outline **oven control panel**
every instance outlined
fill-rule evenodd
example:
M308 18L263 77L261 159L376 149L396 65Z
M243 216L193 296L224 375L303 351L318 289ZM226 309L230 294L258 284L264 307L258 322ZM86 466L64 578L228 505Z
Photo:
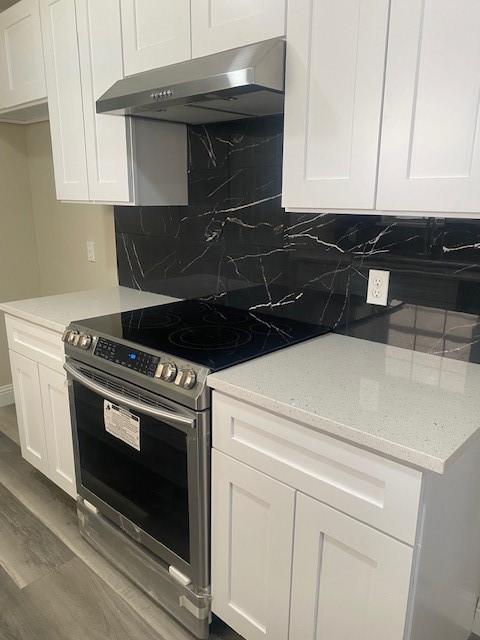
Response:
M197 386L197 371L189 366L181 366L171 360L163 360L159 357L126 345L118 343L103 337L99 337L96 343L92 336L68 329L63 336L63 342L83 350L88 350L94 347L94 356L98 357L160 381L170 383L184 390L190 390Z
M153 378L155 375L160 358L144 352L109 340L101 337L99 338L95 348L94 355L101 358L130 369Z

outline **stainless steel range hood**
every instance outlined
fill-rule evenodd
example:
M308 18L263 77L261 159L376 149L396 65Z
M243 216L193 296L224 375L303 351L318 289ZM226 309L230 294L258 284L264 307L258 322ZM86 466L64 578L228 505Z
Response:
M195 124L233 120L250 117L278 114L283 112L285 52L285 42L279 38L232 50L191 60L124 78L112 86L96 103L97 113L113 113L123 115L144 117L175 122Z

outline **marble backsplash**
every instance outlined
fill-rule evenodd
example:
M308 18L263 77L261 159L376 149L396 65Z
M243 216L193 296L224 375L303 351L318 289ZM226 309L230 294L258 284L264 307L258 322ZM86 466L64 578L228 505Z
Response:
M189 207L115 207L115 217L119 280L121 285L181 297L205 297L220 302L325 324L340 332L464 360L480 360L480 221L434 218L400 218L373 216L316 214L288 214L281 208L282 118L276 117L189 127ZM391 271L389 306L387 310L365 304L369 268L383 268Z

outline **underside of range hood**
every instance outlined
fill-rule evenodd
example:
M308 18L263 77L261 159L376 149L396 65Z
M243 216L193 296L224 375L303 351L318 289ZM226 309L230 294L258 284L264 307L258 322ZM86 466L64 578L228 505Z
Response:
M285 41L280 38L259 43L184 62L124 78L111 87L96 103L97 113L107 113L148 118L180 123L201 124L278 114L283 113L285 64Z

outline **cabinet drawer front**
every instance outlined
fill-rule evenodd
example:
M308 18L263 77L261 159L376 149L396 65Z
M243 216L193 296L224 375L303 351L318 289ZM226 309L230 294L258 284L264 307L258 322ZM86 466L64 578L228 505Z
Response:
M63 364L65 359L63 345L60 334L56 332L10 316L6 316L6 322L8 342L10 349L46 366L59 371L63 371Z
M422 474L418 471L404 466L263 410L215 392L213 404L213 446L275 478L410 544L414 544L420 497Z

